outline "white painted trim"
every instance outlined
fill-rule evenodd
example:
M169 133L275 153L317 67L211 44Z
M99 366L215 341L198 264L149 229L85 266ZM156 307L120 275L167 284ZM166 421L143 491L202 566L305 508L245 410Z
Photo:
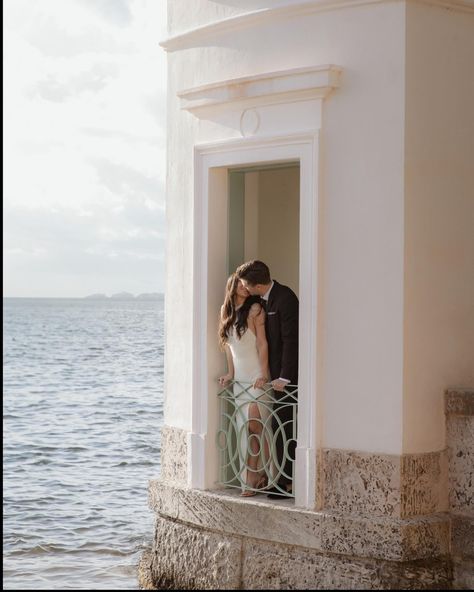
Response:
M222 140L210 142L204 142L196 146L195 150L206 155L219 154L230 150L235 151L244 151L255 148L285 145L297 145L306 142L309 137L313 138L318 132L316 129L309 132L302 132L290 134L256 137L234 138L227 140ZM217 166L227 166L224 164L218 164ZM227 159L222 159L223 163ZM236 167L240 166L238 163Z
M194 295L193 346L192 434L189 440L191 465L189 483L191 487L201 489L212 486L211 482L203 483L203 475L210 474L206 465L209 455L207 448L215 445L215 436L211 432L216 426L208 426L209 395L214 385L208 384L207 335L207 309L208 289L207 282L208 260L208 212L209 172L212 168L299 161L300 165L300 286L300 330L298 435L295 478L296 506L314 508L316 492L316 444L318 440L316 414L317 321L318 235L318 214L319 194L318 171L318 130L309 133L279 137L240 139L195 146L194 242L194 267L193 290Z
M299 351L305 353L299 356L299 392L307 393L307 397L299 397L299 409L297 455L299 449L304 455L305 463L296 463L295 489L296 493L296 505L314 508L316 503L316 462L317 422L316 413L317 379L316 372L318 359L317 350L318 273L319 211L319 135L315 133L309 151L302 155L300 162L300 268L299 272L300 282L299 290L300 302ZM313 200L307 197L313 195Z
M268 72L256 75L231 79L212 83L181 91L177 93L181 100L181 108L199 115L210 109L214 112L216 105L223 105L236 104L241 108L250 106L254 107L264 104L271 104L316 98L324 98L335 88L339 86L339 79L343 68L333 65L302 67L279 71Z
M290 3L284 2L270 8L261 9L244 13L206 24L172 36L161 42L160 46L168 52L194 47L205 40L222 34L256 26L263 22L267 23L299 16L320 12L365 5L400 2L410 2L427 4L468 12L474 12L474 0L311 0L303 2Z

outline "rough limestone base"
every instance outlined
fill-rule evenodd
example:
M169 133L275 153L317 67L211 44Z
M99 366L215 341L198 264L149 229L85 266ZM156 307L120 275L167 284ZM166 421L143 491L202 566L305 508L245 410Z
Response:
M151 580L157 589L441 589L449 589L452 576L451 562L447 558L449 550L449 517L444 515L402 520L393 517L373 518L312 511L296 508L291 500L271 501L262 495L245 500L227 491L202 491L189 489L153 480L149 488L149 502L157 517L152 558L147 560L148 576L141 575L141 585L148 588Z
M323 449L321 473L322 478L321 495L321 508L345 513L372 516L389 516L403 518L433 514L448 511L448 458L446 450L431 453L396 455L366 453L354 451L331 449Z
M200 530L168 520L159 517L156 524L155 539L151 564L151 579L158 589L239 589L241 574L241 540L237 537L231 537Z
M397 563L366 560L341 555L321 554L307 549L254 541L243 541L242 589L263 589L304 590L308 589L329 590L369 590L446 589L448 583L449 565L444 560L436 563L424 562Z
M445 404L449 469L449 501L452 525L451 532L451 552L453 560L453 589L474 589L474 390L459 389L445 391Z
M334 449L324 449L322 456L323 498L321 508L349 514L380 516L400 516L400 492L401 488L400 457L395 455L376 454Z
M152 565L153 555L151 550L145 550L142 554L139 561L138 566L138 578L140 589L151 590L155 590L155 585L152 578Z
M474 561L463 558L454 558L453 563L453 590L474 590Z
M318 511L295 508L293 500L269 501L264 495L245 500L228 490L200 491L187 488L187 433L176 428L164 427L162 439L162 479L149 482L149 503L156 516L155 540L152 551L143 554L139 567L140 588L149 589L357 589L365 590L474 589L474 390L456 390L446 392L447 450L425 454L395 456L340 450L321 450L318 454Z
M148 574L141 573L140 585L149 590L149 581L154 582L155 589L260 589L265 590L294 589L371 590L450 589L451 569L449 560L445 559L404 562L392 562L319 552L313 549L262 541L245 537L227 536L159 517L156 524L156 538L151 560L147 560Z
M449 445L448 451L450 472L449 471L450 491L449 499L451 511L463 514L469 514L474 515L474 416L455 416L449 416L447 423L447 438Z
M401 517L428 515L439 512L446 512L448 508L448 454L446 449L438 452L419 454L404 454L401 458L401 507L400 511Z
M187 482L187 431L178 428L169 426L163 426L161 436L161 478L167 482L186 486Z
M454 514L451 520L451 534L452 538L451 545L451 550L454 556L464 556L474 561L474 516Z

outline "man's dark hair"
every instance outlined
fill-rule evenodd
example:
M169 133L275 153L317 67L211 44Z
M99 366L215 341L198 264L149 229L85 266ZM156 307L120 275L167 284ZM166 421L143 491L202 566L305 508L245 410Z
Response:
M252 260L241 265L237 268L236 273L239 278L247 281L251 285L263 284L264 285L271 283L270 271L268 267L264 262L257 260Z

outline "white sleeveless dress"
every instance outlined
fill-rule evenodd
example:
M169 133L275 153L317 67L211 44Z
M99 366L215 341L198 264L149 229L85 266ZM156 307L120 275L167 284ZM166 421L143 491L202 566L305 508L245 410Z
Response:
M260 441L260 452L258 460L257 470L264 469L268 476L269 480L273 477L274 469L273 462L264 456L264 442L266 438L271 452L272 430L272 419L271 414L272 408L271 397L261 389L253 389L252 384L261 374L255 334L248 328L238 340L235 328L230 333L227 342L232 354L234 366L234 382L233 391L236 406L234 412L235 423L234 427L237 435L238 455L240 466L240 479L243 484L247 483L247 466L248 454L250 450L248 426L250 403L257 402L261 423L263 428Z

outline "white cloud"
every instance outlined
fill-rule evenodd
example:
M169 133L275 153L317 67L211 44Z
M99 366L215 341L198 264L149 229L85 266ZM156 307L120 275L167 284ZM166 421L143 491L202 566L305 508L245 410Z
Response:
M81 279L82 292L98 292L96 264L103 274L103 257L113 256L118 261L163 261L165 150L165 55L157 44L165 29L165 2L157 0L7 0L4 4L4 164L5 228L4 251L6 295L49 295L73 295L70 279L77 265L79 274L89 269L89 280ZM110 275L115 290L132 290L128 283L142 286L141 292L162 289L162 267L143 265L135 270L141 277L123 274L124 285L116 287L115 270ZM38 277L38 253L42 256L44 287L35 283L35 294L31 293L30 273ZM65 259L57 256L59 251L70 258L65 274ZM68 226L66 233L57 223L58 219ZM122 234L126 237L126 248L119 239ZM87 267L82 264L84 254L87 258Z

